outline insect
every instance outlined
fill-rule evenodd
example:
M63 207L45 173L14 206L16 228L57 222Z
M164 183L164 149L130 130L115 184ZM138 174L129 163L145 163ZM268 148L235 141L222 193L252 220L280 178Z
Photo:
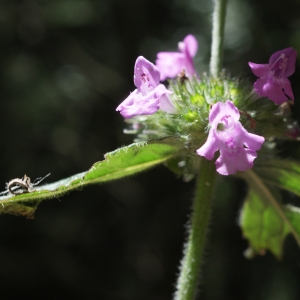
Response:
M179 80L182 85L186 80L188 80L188 76L187 78L185 70L184 68L178 75Z
M8 194L9 192L15 195L31 192L35 191L34 190L33 188L50 175L52 173L50 173L46 175L47 176L36 178L32 183L30 179L31 178L26 175L25 175L21 178L16 178L9 181L6 185L6 190L0 193L0 195Z

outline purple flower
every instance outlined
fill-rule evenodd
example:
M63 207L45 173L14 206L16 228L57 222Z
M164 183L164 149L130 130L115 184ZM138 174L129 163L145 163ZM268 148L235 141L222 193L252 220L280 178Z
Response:
M163 84L159 84L160 78L160 73L156 66L143 57L139 56L136 61L134 69L134 83L137 89L132 92L117 108L116 111L120 111L121 115L125 118L130 118L137 115L149 115L155 113L159 109L171 113L177 112L175 107L167 95L172 93Z
M286 78L293 74L295 70L295 66L297 51L291 47L276 52L270 57L269 64L257 64L250 62L248 63L251 68L253 73L260 78L254 83L254 88L258 94L264 97L267 97L278 105L290 99L294 100L294 97L290 83L290 81Z
M225 103L219 102L213 105L209 117L209 121L211 128L206 142L202 147L197 150L197 154L204 157L209 160L212 160L216 151L219 150L221 154L215 163L217 172L223 175L235 174L237 170L245 171L253 167L253 162L257 155L256 151L260 149L265 139L263 137L253 134L247 132L239 121L240 115L238 110L231 101L227 100Z
M185 75L189 77L195 75L196 71L194 65L193 58L196 54L198 47L198 43L195 37L190 34L184 38L183 42L179 42L178 45L179 52L159 52L157 55L156 65L161 73L160 81L162 81L168 78L174 78L184 70L185 70Z

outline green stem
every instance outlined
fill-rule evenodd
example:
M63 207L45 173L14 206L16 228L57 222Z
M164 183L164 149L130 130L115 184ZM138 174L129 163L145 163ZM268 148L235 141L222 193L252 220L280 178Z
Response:
M227 0L214 0L213 24L212 33L211 57L210 62L210 72L212 76L216 78L218 77L222 67L223 42L224 38L224 32L226 12L226 8Z
M187 244L185 245L184 256L181 266L180 273L177 284L177 291L175 295L175 300L191 300L195 299L200 275L200 268L202 261L206 238L209 222L211 210L215 178L216 172L214 163L203 158L201 164L197 180L196 193L193 205L193 210L191 218L190 230Z

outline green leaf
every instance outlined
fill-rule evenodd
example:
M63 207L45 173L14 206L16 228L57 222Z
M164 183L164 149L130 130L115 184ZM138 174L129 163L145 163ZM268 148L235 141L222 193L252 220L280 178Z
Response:
M280 160L273 160L258 164L255 167L255 171L264 182L271 185L284 189L293 193L300 196L300 164L294 161Z
M266 250L271 251L277 258L281 258L283 251L283 244L287 235L291 233L294 237L299 245L300 246L300 210L289 205L289 206L282 205L278 189L265 183L259 175L252 170L248 170L240 175L246 180L249 186L249 190L240 217L240 222L244 236L248 239L253 254L264 254Z
M38 201L33 201L29 203L19 203L21 204L15 203L9 203L9 205L5 205L3 204L1 209L1 213L12 214L18 216L23 216L27 218L28 219L33 219L34 217L34 213L37 207L40 202L40 200L36 200Z
M135 143L127 147L121 148L113 152L111 152L105 155L105 161L95 163L85 176L85 180L90 183L103 182L127 176L149 168L157 164L164 162L177 154L180 149L183 149L183 142L176 138L170 137L167 138L150 142Z
M298 234L299 236L300 234L300 209L291 205L286 205L285 208L285 213L287 217L291 223L294 227Z
M57 197L62 195L68 191L74 190L89 184L104 182L128 176L147 169L164 162L180 153L184 146L183 140L173 137L146 142L135 143L125 147L116 150L105 155L105 160L95 163L89 170L58 181L51 184L47 184L40 186L36 186L32 192L15 195L10 194L0 197L0 213L10 213L18 215L24 215L28 217L32 217L39 201L45 199Z

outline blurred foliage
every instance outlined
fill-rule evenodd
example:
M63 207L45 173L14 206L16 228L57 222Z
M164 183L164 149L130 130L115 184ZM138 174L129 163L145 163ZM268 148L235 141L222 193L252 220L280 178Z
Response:
M133 66L137 55L143 55L154 62L157 51L175 51L177 43L188 33L194 34L200 43L195 65L200 72L206 71L209 61L211 21L211 2L204 0L139 1L100 0L0 0L0 91L2 110L0 137L2 141L0 182L4 182L26 174L33 178L51 172L51 182L85 170L96 161L102 160L105 153L132 142L131 136L123 134L124 122L114 108L133 90ZM34 221L8 216L0 216L1 265L0 272L2 299L11 299L25 295L33 299L43 297L69 298L132 299L170 299L182 250L193 187L193 182L184 183L162 166L147 173L99 186L92 186L59 199L41 203ZM280 264L269 254L249 260L242 255L247 245L238 226L237 217L247 191L244 182L222 177L218 186L206 262L203 273L202 299L300 299L300 278L299 249L292 238L287 238L283 259ZM244 76L254 81L247 61L265 63L274 51L291 46L300 51L300 1L288 0L284 2L249 0L229 0L229 10L227 19L224 64L233 76ZM300 160L299 143L278 144L278 154ZM299 63L291 80L296 100L293 112L298 120L300 115L299 96ZM300 207L299 198L284 193L284 200Z

